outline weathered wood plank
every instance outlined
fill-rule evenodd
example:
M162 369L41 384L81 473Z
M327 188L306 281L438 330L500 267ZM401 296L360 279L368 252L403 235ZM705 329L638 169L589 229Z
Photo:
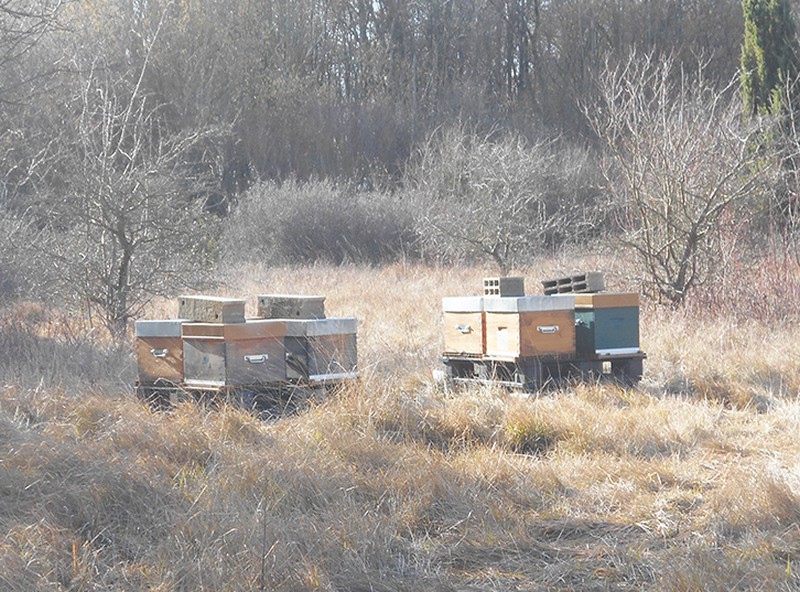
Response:
M184 295L178 297L179 309L179 317L197 322L214 323L245 323L245 300L229 298L195 295Z
M325 317L324 306L325 297L321 296L289 295L259 295L257 299L258 305L257 316L261 318L274 319L280 318L311 319L320 319Z

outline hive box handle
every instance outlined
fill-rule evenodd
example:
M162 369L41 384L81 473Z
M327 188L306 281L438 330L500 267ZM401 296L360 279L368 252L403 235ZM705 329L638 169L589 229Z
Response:
M260 364L264 363L268 360L269 356L266 354L256 354L252 355L245 355L244 358L245 361L251 364Z

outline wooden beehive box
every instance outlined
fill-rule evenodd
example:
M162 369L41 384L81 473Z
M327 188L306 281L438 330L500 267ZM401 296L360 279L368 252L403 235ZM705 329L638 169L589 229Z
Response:
M189 387L205 388L263 386L283 382L287 380L285 343L288 331L287 321L270 319L255 319L240 323L183 323L182 328L184 358L185 384Z
M140 320L135 322L135 336L138 377L140 384L150 386L168 386L181 384L184 378L183 355L183 346L181 336L181 327L185 320Z
M321 296L277 295L259 295L257 299L258 305L257 316L261 318L308 319L321 319L325 317L324 306L325 297Z
M344 378L349 377L357 371L357 320L353 318L327 318L307 322L306 335L308 347L309 369L312 380L340 377Z
M484 297L449 297L442 300L442 304L444 316L444 350L446 354L467 355L482 355L485 351L485 338L483 304Z
M245 323L245 300L239 299L198 295L184 295L178 297L179 309L178 317L196 322L209 323Z
M528 296L516 298L488 297L484 298L486 346L486 354L493 357L510 358L575 354L575 302L572 296L551 297L547 296Z
M639 352L639 293L623 293L603 292L595 294L575 294L576 318L576 348L579 353L593 353L601 355L628 354Z

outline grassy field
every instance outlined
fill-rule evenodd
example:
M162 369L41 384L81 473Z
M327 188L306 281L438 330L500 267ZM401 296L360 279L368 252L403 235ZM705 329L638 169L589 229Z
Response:
M643 303L642 348L649 354L642 383L635 390L606 385L584 385L522 397L487 387L450 391L430 379L442 347L440 301L442 296L480 294L484 270L397 265L375 269L358 267L289 269L239 268L221 274L218 294L249 295L251 311L258 292L324 293L328 315L358 316L361 383L276 421L265 422L239 410L183 404L166 414L137 403L130 389L136 372L130 343L117 348L94 336L91 326L27 303L3 311L0 331L0 590L209 590L377 590L798 590L800 581L800 314L785 306L755 317L731 304L672 311ZM555 259L525 271L529 293L538 293L538 279L573 270ZM177 304L164 300L146 311L149 318L177 315ZM612 270L606 280L612 289L637 288L628 277ZM598 262L584 259L581 269L594 268Z

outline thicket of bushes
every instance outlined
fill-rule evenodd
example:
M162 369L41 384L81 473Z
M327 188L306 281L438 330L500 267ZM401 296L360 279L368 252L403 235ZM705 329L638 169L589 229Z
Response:
M221 245L223 259L228 262L255 261L275 264L324 262L338 264L350 262L375 264L417 254L417 238L413 216L401 199L388 193L362 191L328 181L314 181L303 183L291 181L285 183L267 182L258 185L242 195L233 214L226 220Z
M482 136L458 126L434 134L407 168L402 189L367 191L325 180L259 183L241 196L232 214L226 219L220 244L224 262L259 261L277 264L326 262L336 264L346 262L374 264L410 258L441 262L470 262L489 256L504 270L562 246L598 234L601 216L601 174L596 160L588 151L551 141L532 144L515 135Z

